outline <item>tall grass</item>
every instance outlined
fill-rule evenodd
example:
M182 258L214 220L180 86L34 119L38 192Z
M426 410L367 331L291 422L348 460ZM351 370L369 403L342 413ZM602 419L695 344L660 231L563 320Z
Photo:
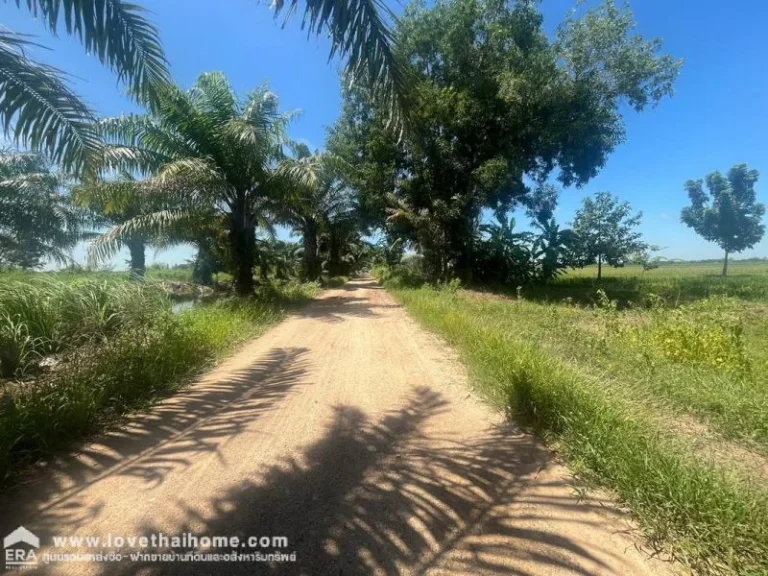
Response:
M66 283L49 280L35 283L15 282L0 284L0 348L5 351L0 358L0 377L8 377L22 373L35 361L46 355L66 350L97 340L102 340L118 332L145 324L149 318L170 310L170 303L159 289L150 285L124 282L88 281L77 283Z
M495 404L522 419L555 444L582 478L610 488L637 514L650 541L663 546L677 558L701 573L765 574L768 570L768 491L749 482L732 471L698 461L689 442L661 426L656 410L665 408L663 402L646 403L643 396L626 393L632 388L621 383L629 371L612 371L613 364L603 363L601 370L588 370L583 363L564 342L575 340L574 333L562 329L579 321L579 313L592 314L582 333L594 332L594 347L590 348L592 358L600 357L603 326L593 320L597 313L564 306L562 314L553 306L469 297L461 291L423 289L416 290L398 289L393 292L416 318L444 337L460 351L472 373L474 382ZM603 324L610 327L619 310L609 310ZM652 323L643 329L654 331Z
M20 285L3 293L11 297L2 304L17 326L25 326L24 335L35 334L44 344L37 344L40 355L56 346L61 353L61 364L37 377L0 381L0 482L7 478L17 464L43 457L77 439L101 429L124 413L144 406L184 385L193 375L242 342L259 334L282 317L287 307L312 297L318 290L317 286L290 285L274 287L265 299L225 300L198 307L178 315L172 314L169 301L154 288L138 285L95 284L88 291L78 290L74 294L66 284L51 285L39 290L24 291Z

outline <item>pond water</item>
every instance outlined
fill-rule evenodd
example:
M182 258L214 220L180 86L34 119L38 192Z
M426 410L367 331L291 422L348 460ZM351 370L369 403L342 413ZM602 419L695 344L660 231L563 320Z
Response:
M183 300L177 300L172 303L172 314L179 314L186 311L194 308L202 303L202 299L187 299Z

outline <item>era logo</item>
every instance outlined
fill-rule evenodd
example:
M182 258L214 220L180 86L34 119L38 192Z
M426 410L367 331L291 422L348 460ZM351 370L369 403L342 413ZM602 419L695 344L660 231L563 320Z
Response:
M4 549L5 568L25 568L37 566L37 557L36 550L40 545L40 541L37 536L22 526L21 526L5 537L3 541Z

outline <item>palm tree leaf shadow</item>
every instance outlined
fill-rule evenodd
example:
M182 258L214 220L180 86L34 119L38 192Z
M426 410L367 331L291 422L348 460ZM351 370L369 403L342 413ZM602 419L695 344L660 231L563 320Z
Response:
M17 524L21 518L29 518L39 533L45 535L54 527L65 526L73 532L96 519L104 507L100 505L86 506L80 495L96 482L116 476L133 476L144 481L148 490L158 486L168 474L182 470L191 465L195 459L206 453L218 453L221 441L240 434L262 414L268 411L297 385L307 369L307 348L275 348L249 366L230 371L223 378L215 371L196 385L171 397L151 410L133 415L121 426L86 443L74 457L66 455L51 463L45 473L16 488L22 493L35 495L31 498L5 498L0 516Z
M424 574L436 571L445 574L499 574L522 573L509 564L510 557L539 565L542 571L561 569L587 574L567 557L578 556L603 569L603 562L577 542L544 530L523 528L510 515L509 506L550 458L542 445L504 425L469 443L446 437L436 439L424 430L429 419L450 407L439 393L421 386L406 405L373 423L356 406L336 406L334 417L321 440L307 448L301 458L290 457L270 468L260 479L235 485L199 510L178 502L186 521L175 532L246 537L268 535L286 536L298 559L295 563L260 564L257 571L280 574ZM193 564L150 564L143 567L151 574L196 574L206 567ZM565 517L575 501L555 496L540 500L550 512L555 506ZM226 573L254 574L253 563L228 563ZM141 531L148 534L160 530L150 522ZM527 515L537 516L535 507L523 507ZM132 571L142 568L133 564Z

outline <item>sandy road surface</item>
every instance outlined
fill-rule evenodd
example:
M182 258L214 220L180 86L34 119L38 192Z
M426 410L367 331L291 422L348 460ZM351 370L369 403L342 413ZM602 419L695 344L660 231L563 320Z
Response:
M666 565L648 559L625 532L627 522L593 500L580 502L542 444L512 427L470 395L461 369L435 338L423 332L385 292L369 282L358 281L333 291L248 345L192 387L132 420L129 425L86 446L77 457L64 457L32 481L0 496L1 535L22 524L41 537L45 551L51 535L135 535L193 533L198 535L287 536L295 563L160 564L147 561L137 564L58 564L39 571L60 574L490 574L664 574Z

